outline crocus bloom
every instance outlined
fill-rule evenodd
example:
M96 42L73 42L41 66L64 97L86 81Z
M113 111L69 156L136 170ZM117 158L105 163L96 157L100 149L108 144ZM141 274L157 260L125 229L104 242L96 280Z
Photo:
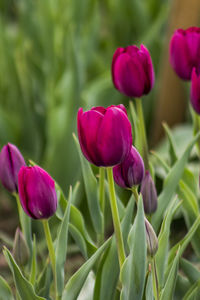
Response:
M193 67L196 67L199 71L200 67L200 28L196 27L191 27L185 30L181 29L176 30L171 39L170 46L170 61L173 68L179 77L185 80L190 80Z
M44 219L48 218L54 214L56 210L57 206L57 198L54 181L46 171L41 168L37 166L31 167L22 167L19 172L18 178L19 192L20 201L23 208L27 215L35 219Z
M9 191L13 193L18 191L18 173L21 167L26 165L25 161L22 155L19 150L15 145L8 143L7 145L3 146L3 147L0 153L0 179L4 187Z
M200 73L197 72L196 68L193 68L191 80L191 85L190 96L191 102L193 109L197 112L195 113L200 114Z
M154 84L154 71L151 58L149 53L145 46L143 45L140 46L140 49L134 45L123 48L119 48L115 51L112 62L112 77L115 88L125 95L129 97L140 97L145 94L148 94L152 88Z
M141 193L143 198L144 210L146 214L150 214L156 211L157 207L157 193L155 185L149 172L150 171L146 171L141 186Z
M117 184L123 188L130 188L135 185L137 185L141 183L144 175L144 164L142 158L136 148L132 146L130 153L122 163L114 167L113 170L114 179Z
M101 107L95 107L88 111L84 112L82 108L79 108L77 122L78 120L78 134L80 146L83 153L87 160L97 166L103 166L107 167L116 165L122 162L130 152L132 143L132 138L131 125L126 113L126 109L122 104L117 106L111 106L107 108Z

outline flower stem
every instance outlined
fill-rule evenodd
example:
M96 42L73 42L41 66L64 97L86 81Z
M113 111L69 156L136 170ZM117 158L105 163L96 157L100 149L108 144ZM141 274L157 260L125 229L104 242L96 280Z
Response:
M131 189L135 199L136 204L138 204L139 195L137 189L137 187L133 186Z
M152 264L151 262L152 268L152 273L153 277L152 275L153 283L153 288L155 300L159 300L159 292L158 281L157 272L156 268L155 257L152 258Z
M104 220L105 204L105 168L101 167L99 169L99 199L101 210L103 217L103 221L102 232L98 237L98 242L99 246L104 240Z
M124 245L123 241L121 228L120 223L119 215L117 205L116 197L115 193L113 175L113 171L111 167L108 167L107 169L107 173L109 188L110 201L112 216L114 227L118 252L118 255L120 267L120 270L126 258L125 254Z
M143 112L142 103L141 99L137 98L135 99L136 103L136 108L139 120L140 127L140 131L142 142L142 153L141 153L144 160L145 168L147 170L149 170L149 166L148 151L148 146L146 134L144 118Z
M53 243L50 231L48 220L42 220L43 225L46 239L47 245L49 252L50 259L52 267L54 277L55 287L55 295L57 296L57 287L56 270L56 260L55 253L53 245ZM57 297L55 298L58 299Z

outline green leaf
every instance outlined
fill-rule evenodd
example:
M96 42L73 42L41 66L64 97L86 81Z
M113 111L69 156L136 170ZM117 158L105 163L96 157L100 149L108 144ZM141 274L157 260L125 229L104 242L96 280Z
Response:
M5 248L3 252L6 259L12 272L14 279L16 288L22 300L26 299L33 300L45 300L45 298L40 297L36 295L32 285L22 274L19 268L11 254L8 249Z
M57 239L55 255L56 255L56 272L57 288L58 296L61 296L64 286L64 266L66 259L67 252L68 234L69 220L70 216L70 212L72 200L72 187L70 187L69 198L68 204L62 221L60 227L58 234L58 239Z
M180 262L180 266L184 273L192 284L194 284L200 277L200 272L192 263L187 260L183 258L181 258Z
M178 158L176 151L176 147L175 142L170 129L166 123L163 123L163 125L165 132L167 135L169 143L169 152L171 160L171 164L173 165L177 160Z
M69 227L69 231L76 244L77 244L81 252L85 259L89 258L88 257L88 254L86 242L85 241L79 230L73 225L70 222Z
M116 242L115 238L112 238L112 242L110 248L105 253L98 270L95 283L95 287L93 299L96 300L112 300L114 296L119 276L119 271L118 256L117 251ZM133 197L132 195L125 210L124 215L122 222L122 233L125 246L125 250L127 247L127 238L129 230L130 230L133 213L134 203Z
M160 232L158 238L158 250L155 257L158 279L159 287L162 288L164 284L164 273L167 262L168 256L169 244L170 228L171 222L175 213L180 206L181 202L178 203L177 196L171 203L167 210L167 211L163 220Z
M94 265L101 256L106 249L110 245L111 239L109 239L96 251L90 259L83 264L75 274L71 277L67 283L63 292L62 299L63 300L76 300L87 277L89 273L92 269Z
M39 275L39 277L36 283L36 290L37 294L46 298L49 299L49 295L50 291L51 283L53 279L53 275L51 266L50 265L48 259L42 271Z
M162 291L161 292L160 300L169 300L173 299L173 295L175 287L177 277L178 267L179 260L180 256L180 247L177 252L171 268L167 279L164 287Z
M164 212L169 204L183 173L185 166L191 151L194 145L198 139L200 135L200 133L198 133L192 140L189 144L180 158L174 165L172 168L164 181L164 185L163 190L158 199L158 206L157 210L153 216L152 219L153 228L154 227L156 231L160 225L162 218Z
M140 195L138 203L138 209L136 217L133 225L130 231L128 239L129 249L130 247L130 253L122 267L121 274L120 273L122 283L121 300L141 300L142 298L144 288L146 272L146 257L147 253L146 242L146 232L144 218L143 203L141 195Z
M197 300L199 299L200 285L200 278L198 281L194 283L185 295L183 299L184 300Z
M12 292L8 284L3 277L0 276L0 300L14 300L14 298L12 294Z
M31 265L30 280L29 278L30 283L34 286L36 278L37 270L37 261L36 246L36 238L34 234L33 241L33 249L32 260Z
M146 296L145 300L154 300L153 288L152 279L152 274L151 271L148 275L147 283L146 285L145 298Z
M90 165L88 161L84 158L80 149L79 143L77 137L73 135L79 155L81 163L82 170L85 187L90 214L93 224L95 230L97 234L99 234L103 232L103 216L100 209L100 204L98 198L97 192L98 190L98 186L97 181L93 173Z

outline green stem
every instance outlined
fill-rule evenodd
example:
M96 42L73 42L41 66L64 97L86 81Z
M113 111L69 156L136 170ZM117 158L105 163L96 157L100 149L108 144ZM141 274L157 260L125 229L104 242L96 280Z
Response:
M153 263L151 263L152 267L152 274L153 284L153 288L155 300L159 300L159 292L158 281L157 272L156 268L155 257L153 257L151 262Z
M105 204L105 168L101 167L99 169L99 199L101 210L103 217L103 223L104 221ZM102 233L98 235L98 245L101 245L104 240L104 222L102 228Z
M57 287L56 270L56 260L55 253L53 245L53 243L50 231L48 220L42 220L43 225L46 239L47 245L49 252L50 259L52 267L54 277L55 287L55 291L56 299L60 299L57 296Z
M135 99L136 103L136 108L139 120L140 128L140 132L142 140L142 156L144 160L145 167L148 171L149 170L149 166L148 151L148 146L146 134L144 118L142 104L142 100L138 98Z
M114 185L113 175L113 171L111 167L108 167L107 169L107 173L109 188L110 201L112 216L114 227L118 252L118 255L120 267L120 270L126 258L125 254L124 245L122 235L118 210L115 192Z
M139 195L137 189L137 187L133 186L131 189L135 199L136 204L138 204Z

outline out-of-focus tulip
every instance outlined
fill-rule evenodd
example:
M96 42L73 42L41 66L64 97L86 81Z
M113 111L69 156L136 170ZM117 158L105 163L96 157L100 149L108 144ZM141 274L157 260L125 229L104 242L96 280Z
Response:
M148 255L150 255L152 257L155 255L158 249L158 239L151 224L150 224L146 218L145 219L146 236L147 245L147 249Z
M144 176L144 164L142 158L136 148L132 146L130 153L122 163L114 167L113 170L114 179L117 184L123 188L130 188L141 183Z
M107 167L116 165L122 162L130 152L132 143L132 138L131 125L126 113L126 109L122 104L117 106L111 106L107 108L101 107L95 107L88 111L84 112L82 108L79 108L77 122L78 120L78 134L80 146L83 153L87 160L97 166L102 166Z
M155 212L157 208L157 193L155 185L149 172L150 171L146 171L141 186L141 193L143 198L144 210L146 214L151 214Z
M191 85L190 96L191 102L193 109L197 112L195 113L200 114L200 73L197 73L197 72L196 68L193 68L191 80Z
M200 28L196 27L191 27L185 30L181 29L176 30L171 39L170 46L170 61L173 68L179 77L185 80L190 80L193 67L196 67L199 71L200 67L200 54L199 56L200 48Z
M140 97L145 94L148 94L151 90L154 84L154 71L151 58L149 52L144 45L140 45L140 49L134 45L123 48L119 48L115 51L112 62L112 77L114 85L117 90L129 97Z
M14 243L13 248L13 255L16 261L19 266L23 266L27 264L28 260L30 255L28 247L23 235L19 228L17 228L15 235Z
M31 167L22 167L19 172L18 176L19 194L21 204L24 210L31 218L36 219L46 219L50 217L55 213L57 206L57 197L55 187L55 182L46 171L41 168L37 166Z
M3 147L0 153L0 179L4 187L9 191L13 193L18 191L18 173L21 167L26 165L26 164L22 155L16 146L12 144L8 143L7 145L3 146Z

